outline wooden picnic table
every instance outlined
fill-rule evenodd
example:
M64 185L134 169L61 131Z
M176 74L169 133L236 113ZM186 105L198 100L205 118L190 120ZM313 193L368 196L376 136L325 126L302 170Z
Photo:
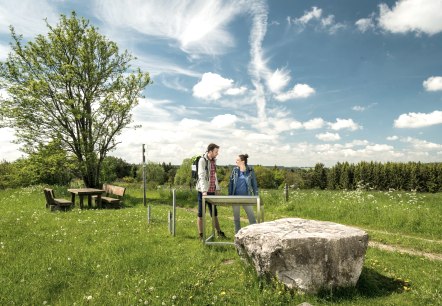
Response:
M80 200L80 208L83 209L83 202L84 196L88 196L88 207L91 208L92 206L92 196L97 196L97 206L101 208L101 197L102 195L105 191L101 189L87 188L78 188L76 189L68 189L68 192L72 193L71 194L71 200L74 204L75 206L75 196L78 195Z

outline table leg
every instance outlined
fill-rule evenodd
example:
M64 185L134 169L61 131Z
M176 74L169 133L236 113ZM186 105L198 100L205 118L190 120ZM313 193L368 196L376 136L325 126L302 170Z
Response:
M203 244L207 243L206 242L206 237L205 222L206 224L205 215L206 213L205 204L206 206L205 201L204 195L202 198L202 224Z
M98 208L102 208L102 203L101 194L98 194L97 197L97 204Z
M79 194L80 208L83 209L83 195Z
M75 193L71 193L71 201L75 207Z
M88 196L88 207L91 208L92 208L92 196L90 193Z

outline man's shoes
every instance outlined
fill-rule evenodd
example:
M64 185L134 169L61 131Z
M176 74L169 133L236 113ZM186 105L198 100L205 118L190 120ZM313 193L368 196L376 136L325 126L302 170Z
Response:
M199 240L202 241L203 239L203 233L199 233Z
M224 233L224 232L220 230L218 231L217 232L219 238L225 238L223 239L227 238Z

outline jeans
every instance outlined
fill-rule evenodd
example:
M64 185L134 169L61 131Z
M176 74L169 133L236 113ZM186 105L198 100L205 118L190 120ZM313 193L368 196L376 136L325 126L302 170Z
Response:
M202 217L202 196L203 196L201 192L198 192L198 217ZM212 206L210 203L206 203L207 206L209 210L210 215L212 218ZM218 214L217 211L217 207L215 205L214 213L215 218ZM215 193L213 192L208 192L207 195L215 195Z
M241 229L240 218L240 206L236 205L234 206L233 207L234 222L235 230L235 234ZM253 209L253 205L244 205L241 207L243 207L246 213L250 224L254 224L257 222L256 221Z

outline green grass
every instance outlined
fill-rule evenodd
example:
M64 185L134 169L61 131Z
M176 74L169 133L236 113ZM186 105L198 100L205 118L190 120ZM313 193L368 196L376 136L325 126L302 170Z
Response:
M368 248L364 268L356 288L325 292L315 296L295 294L276 282L258 279L253 270L240 259L233 247L205 247L197 240L195 193L184 190L177 191L178 204L176 238L168 233L167 215L171 207L169 191L148 192L148 203L151 207L151 223L147 224L147 212L143 204L142 187L128 186L124 210L80 210L76 208L67 212L51 212L45 209L42 186L22 189L0 190L0 305L73 305L209 305L297 305L303 302L320 305L440 305L442 263L420 257ZM364 228L369 232L370 238L384 243L442 255L440 241L442 236L440 223L442 194L310 191L291 192L289 202L284 202L282 191L266 191L262 193L266 221L289 216L332 221ZM233 239L233 225L231 208L220 207L219 211L221 226L229 237ZM65 187L57 187L55 191L57 197L70 198Z

